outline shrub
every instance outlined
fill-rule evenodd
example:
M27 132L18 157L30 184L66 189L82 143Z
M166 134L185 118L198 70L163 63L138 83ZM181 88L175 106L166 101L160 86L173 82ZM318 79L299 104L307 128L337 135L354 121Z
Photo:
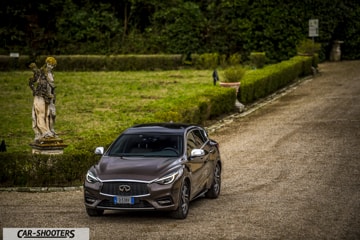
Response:
M232 54L229 58L228 61L229 65L237 65L241 64L241 55L238 53L234 53L236 54Z
M109 56L103 55L64 55L54 56L58 63L55 71L127 71L150 70L155 70L159 69L164 70L169 70L178 69L184 66L181 55L162 55L113 55ZM28 65L32 62L36 62L39 67L43 65L47 56L39 56L35 59L31 60L29 56L23 55L18 58L11 58L8 56L0 55L0 71L19 70L28 70Z
M321 44L319 43L315 43L313 40L309 39L305 39L301 41L300 41L298 45L297 46L297 50L298 54L303 55L312 55L319 52L321 48Z
M296 78L311 74L311 68L313 61L313 57L297 56L289 60L276 64L267 66L260 70L254 70L248 71L244 78L243 77L240 92L240 101L243 103L250 103L258 99L266 96L272 93L285 86L296 79Z
M203 92L199 95L195 96L183 97L177 99L178 104L174 105L169 111L159 111L154 114L156 119L152 119L160 122L162 121L185 122L199 124L203 124L206 120L231 112L233 109L233 103L236 97L232 89L218 88L209 88Z
M214 69L218 66L220 61L219 54L215 53L203 53L205 54L198 55L194 55L192 60L193 60L194 67L197 69Z
M240 65L235 65L237 66L232 66L228 68L225 69L223 73L224 75L224 82L240 82L243 77L245 74L246 70Z
M22 186L33 187L65 186L81 185L84 180L85 175L88 168L99 160L99 156L88 152L80 152L82 153L57 155L42 155L27 153L16 153L18 154L4 153L0 153L0 187L7 187Z
M252 66L259 69L264 67L266 62L266 56L265 52L251 52L250 57L250 61Z

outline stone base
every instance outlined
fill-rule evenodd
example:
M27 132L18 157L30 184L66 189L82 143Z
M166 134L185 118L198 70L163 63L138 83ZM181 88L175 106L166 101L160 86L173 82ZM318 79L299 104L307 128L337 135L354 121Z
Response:
M58 138L54 137L56 138L46 138L37 140L32 143L28 144L32 147L32 153L35 154L45 154L50 155L59 154L63 154L63 151L65 147L67 147L68 146L64 144L62 139Z
M245 106L236 99L235 103L235 107L239 110L240 114L242 112L244 112L245 108Z

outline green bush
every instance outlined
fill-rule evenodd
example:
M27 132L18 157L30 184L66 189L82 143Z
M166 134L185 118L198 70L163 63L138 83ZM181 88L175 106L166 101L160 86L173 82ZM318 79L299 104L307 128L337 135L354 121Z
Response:
M319 43L315 43L313 40L309 39L302 39L304 40L300 41L298 45L296 46L298 54L311 55L312 55L319 52L321 48L321 44Z
M251 52L249 59L250 58L251 65L255 68L263 68L265 66L266 62L266 53L264 52Z
M220 63L220 55L217 53L203 53L205 54L198 55L196 54L192 55L192 60L193 66L197 69L215 69Z
M239 96L241 102L245 104L253 102L258 99L266 96L273 93L279 89L285 86L295 80L296 78L308 75L312 73L313 57L307 57L297 56L289 60L276 64L267 66L262 69L253 70L247 71L243 79L242 79Z
M233 109L233 105L235 98L234 89L230 89L220 88L214 87L206 90L197 96L182 97L177 99L177 104L168 111L159 111L155 113L155 119L151 120L162 122L162 121L185 122L199 124L203 124L207 120L217 116L231 112Z
M0 153L0 187L6 187L22 186L29 187L68 186L80 185L83 183L86 172L88 168L99 160L99 156L86 152L58 155L42 155L26 153L20 153L16 154L4 153Z
M192 54L191 57L191 63L189 59L188 61L188 65L190 65L196 68L197 69L215 69L219 66L223 67L240 65L242 59L241 54L237 53L231 55L227 58L228 57L224 54L212 53L207 53L203 54Z
M246 70L240 65L235 65L237 66L232 66L225 69L223 73L224 77L224 82L240 82L243 77L245 74Z
M241 54L237 53L230 55L229 59L228 60L228 64L231 65L237 65L241 64L241 60L242 60Z
M58 71L128 71L151 70L169 70L178 69L183 67L182 56L180 55L113 55L109 56L101 55L60 55L58 56L54 55L58 63L56 69ZM28 70L28 66L31 62L35 62L40 68L45 62L46 56L39 56L35 59L32 59L28 56L21 56L18 58L11 58L8 56L0 55L0 71L19 70Z

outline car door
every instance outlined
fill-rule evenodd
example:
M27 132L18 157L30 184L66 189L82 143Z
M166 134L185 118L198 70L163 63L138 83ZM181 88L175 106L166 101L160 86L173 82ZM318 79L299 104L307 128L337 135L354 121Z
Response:
M203 129L199 129L194 131L195 136L196 134L196 139L198 140L199 148L204 150L206 158L204 159L205 161L204 169L203 173L203 177L202 181L204 185L209 179L209 178L213 171L214 159L214 146L210 144L210 141L206 133Z
M210 172L209 153L208 150L202 148L206 145L204 140L201 136L200 131L196 129L191 131L187 135L187 150L188 166L192 174L192 195L198 194L204 187L206 183L208 176ZM191 157L191 151L194 149L202 149L206 152L204 156L195 157Z

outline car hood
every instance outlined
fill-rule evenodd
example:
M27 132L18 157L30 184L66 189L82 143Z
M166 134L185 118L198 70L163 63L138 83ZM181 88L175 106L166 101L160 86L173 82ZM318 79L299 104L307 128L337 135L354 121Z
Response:
M146 181L151 181L164 176L178 169L179 165L181 161L180 158L157 158L153 157L149 158L127 157L115 157L103 156L96 168L97 177L103 181L108 180L121 180L119 179Z

